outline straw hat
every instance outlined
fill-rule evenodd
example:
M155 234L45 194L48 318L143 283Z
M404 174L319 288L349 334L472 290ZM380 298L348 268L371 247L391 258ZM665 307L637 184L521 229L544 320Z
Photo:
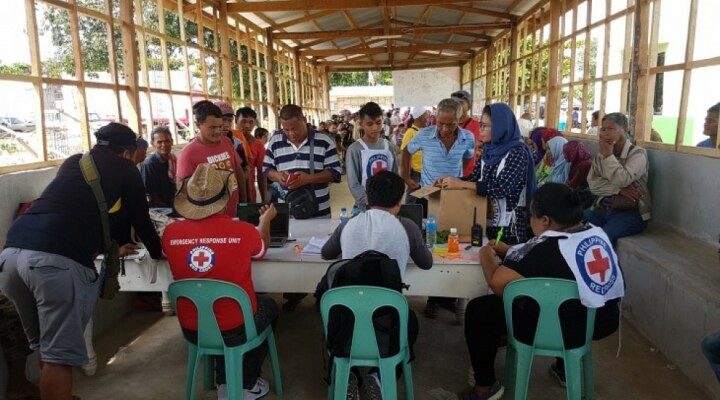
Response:
M192 176L184 182L182 187L176 196L174 206L177 212L185 218L193 220L203 219L210 216L218 213L224 210L231 196L231 191L235 186L235 177L232 171L217 170L207 163L203 163L198 165Z

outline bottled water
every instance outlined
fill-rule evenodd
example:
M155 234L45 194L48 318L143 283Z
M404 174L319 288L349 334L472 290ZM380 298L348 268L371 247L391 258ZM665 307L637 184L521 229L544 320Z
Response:
M341 224L346 221L348 220L348 216L347 209L345 208L341 208L340 217L339 216L339 221Z
M437 226L436 222L434 218L434 214L429 214L426 225L426 244L428 248L433 248L436 243L437 237Z
M357 206L353 206L351 214L351 218L356 216L358 215L360 211L358 207Z

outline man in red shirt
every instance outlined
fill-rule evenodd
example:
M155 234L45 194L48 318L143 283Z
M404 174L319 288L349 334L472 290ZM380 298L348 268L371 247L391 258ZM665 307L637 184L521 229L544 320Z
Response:
M465 167L463 171L463 176L467 176L471 174L474 168L479 151L479 146L481 146L482 142L480 134L480 123L469 115L472 103L470 94L464 90L460 90L451 94L451 98L461 102L463 111L462 115L459 120L459 127L472 132L475 140L476 150L475 155Z
M241 167L241 161L232 144L222 131L223 117L221 110L211 102L203 100L197 103L192 107L196 125L199 129L198 135L181 152L178 157L176 176L178 180L178 187L180 187L183 180L191 176L199 164L208 163L216 169L233 172L236 178L236 182L245 182L245 177ZM234 185L229 187L231 195L225 211L228 216L235 216L238 202L246 202L247 198L245 185Z
M197 166L195 172L185 183L175 199L175 209L185 220L173 222L164 231L162 243L174 280L198 278L222 280L238 285L246 291L250 299L258 332L274 323L278 315L278 307L272 299L267 297L256 297L251 276L251 259L259 260L264 258L270 238L270 222L277 215L273 205L262 207L258 229L248 223L234 220L223 212L231 197L231 187L236 186L234 173L217 169L205 163ZM244 319L238 303L229 299L220 299L215 305L216 318L227 346L239 345L245 342ZM261 398L267 394L269 389L267 381L260 377L262 364L267 354L267 342L245 354L243 368L244 400ZM177 306L178 318L186 340L197 343L197 311L190 301L179 298ZM216 381L218 386L218 400L227 400L227 395L224 356L215 356Z
M267 180L262 173L265 154L265 147L260 140L256 140L253 134L257 123L257 114L251 107L242 107L237 110L235 115L236 121L236 126L240 129L249 145L249 150L247 151L249 167L249 187L248 198L250 202L257 202L257 196L255 186L256 176L257 178L257 183L260 194L260 202L267 202Z

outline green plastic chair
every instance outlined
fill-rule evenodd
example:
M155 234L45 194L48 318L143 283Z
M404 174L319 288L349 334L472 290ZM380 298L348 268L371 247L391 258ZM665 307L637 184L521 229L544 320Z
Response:
M591 350L596 310L588 307L585 342L583 346L572 349L565 349L559 317L559 307L566 301L579 298L577 283L569 280L545 278L529 278L511 282L503 291L503 298L508 334L508 342L505 368L506 384L507 388L514 386L516 400L526 400L533 356L543 356L562 357L565 361L567 396L569 400L578 400L582 398L581 377L584 384L585 400L594 400L594 381ZM512 303L518 297L530 297L540 305L540 313L533 346L518 341L515 337L512 324ZM514 366L517 357L517 370Z
M168 292L174 309L177 309L177 298L186 298L194 303L198 311L198 342L196 346L188 341L188 362L186 388L186 400L194 399L196 379L200 361L204 358L205 373L204 375L205 389L211 388L214 382L213 364L210 355L224 355L227 380L228 398L233 399L241 399L243 395L243 355L249 351L261 345L263 341L267 340L272 364L276 395L280 396L283 392L278 358L274 334L271 325L261 332L257 332L254 319L246 317L253 315L250 301L246 291L237 285L227 282L209 279L186 279L171 283ZM213 310L213 304L220 298L230 298L238 302L245 317L245 323L246 343L238 346L229 347L225 345Z
M349 358L334 357L330 385L328 391L328 399L344 400L347 395L347 387L349 380L350 369L354 366L366 366L379 367L383 399L397 399L396 366L402 362L405 390L407 400L414 400L414 395L412 375L410 364L410 352L407 336L408 314L408 302L400 292L380 287L368 286L345 286L329 290L322 296L320 306L324 329L325 337L327 337L329 312L334 306L346 306L354 315L354 327L350 354ZM399 316L399 336L400 349L398 353L386 358L382 358L379 352L372 319L372 315L377 309L388 306L396 309Z

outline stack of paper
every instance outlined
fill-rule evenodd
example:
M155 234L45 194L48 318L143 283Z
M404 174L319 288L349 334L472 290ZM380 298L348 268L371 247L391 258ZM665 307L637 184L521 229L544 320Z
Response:
M313 236L310 240L307 245L303 247L302 255L320 255L322 247L323 247L327 240L327 238L317 238Z

